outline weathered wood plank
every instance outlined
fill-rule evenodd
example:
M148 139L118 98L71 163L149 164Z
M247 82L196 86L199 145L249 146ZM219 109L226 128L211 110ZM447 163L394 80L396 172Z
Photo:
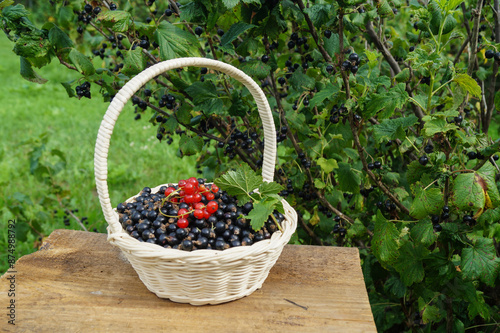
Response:
M4 314L1 325L7 332L33 332L63 331L74 332L160 331L269 332L376 332L361 270L358 250L354 248L303 246L287 245L262 288L248 297L225 304L199 307L175 303L159 298L147 290L119 250L106 242L106 235L66 230L55 230L38 252L20 258L16 264L16 326L8 325ZM9 302L6 292L9 284L6 273L0 281L0 307Z

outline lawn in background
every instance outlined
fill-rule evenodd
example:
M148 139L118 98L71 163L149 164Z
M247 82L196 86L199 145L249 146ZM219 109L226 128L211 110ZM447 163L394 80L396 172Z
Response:
M18 224L25 227L30 223L38 223L42 227L43 235L30 232L16 241L16 258L37 250L41 236L48 236L54 229L65 228L83 230L72 217L67 227L63 222L65 209L78 210L75 214L78 218L87 217L86 229L106 233L106 223L103 217L95 187L93 164L94 147L98 129L108 104L103 101L96 86L91 87L93 99L69 98L60 82L70 81L78 75L58 64L55 58L51 65L39 71L40 75L49 80L46 84L40 85L26 81L19 75L19 58L12 52L13 44L1 32L0 37L0 135L0 231L0 275L7 270L8 219L15 219ZM180 159L177 155L176 141L169 147L165 142L159 143L156 139L156 129L144 119L135 122L133 109L130 102L118 120L113 133L108 161L108 185L113 206L137 193L145 186L152 186L196 175L196 156ZM33 150L41 146L40 139L44 136L48 138L39 163L55 165L63 161L55 152L60 151L66 162L65 166L54 178L54 183L60 187L60 194L54 195L54 187L36 179L30 172L30 157L34 159ZM57 207L57 196L69 198L62 207ZM12 206L23 210L26 217L12 212Z

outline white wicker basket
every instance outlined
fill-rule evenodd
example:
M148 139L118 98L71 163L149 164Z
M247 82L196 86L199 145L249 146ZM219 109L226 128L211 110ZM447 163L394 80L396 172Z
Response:
M265 143L263 161L262 174L264 181L272 181L275 169L276 151L275 129L270 107L263 91L249 76L232 66L219 61L202 58L181 58L162 62L148 68L129 81L116 95L107 110L98 132L94 159L96 184L99 198L105 218L108 223L108 241L121 249L132 265L147 288L159 297L167 298L175 302L188 303L195 305L216 304L235 300L248 295L260 288L297 226L297 213L284 199L285 217L281 231L275 232L270 239L258 242L251 246L236 247L221 251L213 250L199 250L188 252L175 249L166 249L154 244L138 241L124 231L119 221L118 213L111 207L107 183L107 159L110 140L115 123L125 104L146 82L166 71L187 66L206 67L222 72L236 79L248 88L255 100L263 123ZM151 191L155 192L163 185L159 185Z

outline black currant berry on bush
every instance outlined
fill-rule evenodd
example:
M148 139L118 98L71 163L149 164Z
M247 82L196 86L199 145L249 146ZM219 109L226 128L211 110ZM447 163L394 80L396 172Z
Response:
M289 41L287 45L289 49L293 49L295 47L295 43L292 39L291 41Z
M225 32L223 31L225 30L219 29L217 31L217 36L218 34L221 38L223 36Z
M326 70L328 73L332 73L333 71L333 66L332 65L328 65L326 66Z
M439 224L435 224L433 227L433 228L435 232L439 232L442 231L442 226Z
M432 215L431 218L431 222L434 224L438 224L440 220L440 217L437 215Z
M381 169L382 163L379 161L375 161L374 163L374 167L377 169Z
M100 7L96 7L93 9L93 13L96 15L97 15L101 12L101 8Z
M368 163L368 165L367 166L369 170L371 170L375 169L374 163Z
M469 152L468 151L467 155L470 160L476 159L477 157L477 153L473 151Z
M282 85L284 85L286 83L286 79L284 77L280 77L279 79L278 77L278 83Z
M499 156L495 154L495 155L492 156L493 160L497 161L499 158Z
M80 35L81 34L84 32L84 28L81 26L80 25L77 29L77 31Z
M268 55L264 55L261 57L261 61L264 63L267 63L269 61L269 57Z
M330 30L325 30L324 32L324 36L329 39L331 37L332 33L332 31Z
M87 3L84 7L85 12L90 13L91 13L93 9L92 5L88 4Z
M348 61L344 61L341 66L341 69L344 71L346 71L350 69L351 67L351 63Z
M409 52L413 52L415 50L415 46L411 46L409 49Z
M429 160L427 156L425 155L421 156L419 159L419 163L424 166L427 165L427 164Z
M349 58L349 61L357 63L359 61L359 57L358 54L357 54L353 52L353 53L350 54L348 60Z
M434 146L430 144L427 144L424 149L424 151L428 154L432 153L434 149Z
M113 11L117 9L117 5L113 3L112 2L109 6L109 9Z
M169 8L165 10L164 13L165 16L170 17L173 13L173 11Z
M485 57L488 59L490 59L494 57L495 56L495 52L492 50L486 50L485 53Z
M207 74L208 70L206 67L202 67L200 71L201 75L203 75Z
M350 70L352 74L356 74L358 70L358 66L357 65L353 65L350 69Z
M494 58L496 61L500 61L500 52L496 52L494 56Z
M459 125L461 124L463 120L463 116L461 115L456 116L458 117L454 117L454 122L457 124L455 125Z
M203 28L199 26L198 25L195 29L195 34L199 36L203 33Z

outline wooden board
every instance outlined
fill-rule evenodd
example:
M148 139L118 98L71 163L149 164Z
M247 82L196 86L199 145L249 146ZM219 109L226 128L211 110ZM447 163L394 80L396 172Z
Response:
M15 326L7 324L6 316L2 313L0 327L7 332L130 332L134 331L205 332L376 332L361 270L358 249L348 248L287 245L278 261L261 289L242 299L224 304L197 307L161 299L147 290L119 250L108 243L104 234L65 230L56 230L50 236L39 251L21 258L16 262L16 315ZM0 307L7 314L9 281L7 272L0 280Z

